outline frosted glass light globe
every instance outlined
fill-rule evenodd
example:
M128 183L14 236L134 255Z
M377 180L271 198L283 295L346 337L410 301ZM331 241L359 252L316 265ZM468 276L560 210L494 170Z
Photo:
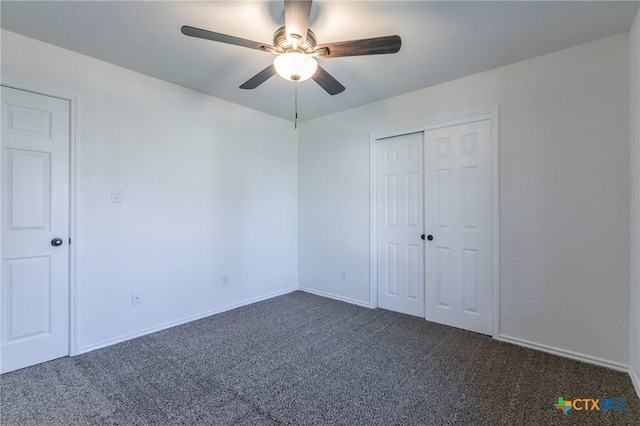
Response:
M315 72L317 68L317 62L313 57L300 52L290 52L279 55L274 61L274 65L277 72L280 76L290 81L303 81L309 79Z

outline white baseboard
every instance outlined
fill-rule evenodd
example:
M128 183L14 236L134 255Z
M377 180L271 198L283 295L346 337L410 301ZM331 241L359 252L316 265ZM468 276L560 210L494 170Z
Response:
M298 290L306 292L312 294L333 299L360 306L368 308L371 308L370 303L364 302L358 300L336 295L333 294L304 287L299 287Z
M640 378L637 373L633 367L630 367L628 371L635 390L637 396L640 397Z
M269 299L296 291L299 288L291 288L249 299L229 305L173 321L154 327L143 330L135 333L124 335L111 339L106 340L89 346L79 348L77 355L89 352L98 349L106 347L129 340L149 334L207 317L216 314L231 310L240 307Z
M554 347L500 334L496 340L521 346L540 351L563 357L592 364L627 373L630 372L629 366L623 364L583 354Z

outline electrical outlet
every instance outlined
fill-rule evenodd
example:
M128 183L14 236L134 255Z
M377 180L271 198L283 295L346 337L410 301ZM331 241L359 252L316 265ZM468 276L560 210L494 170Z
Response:
M111 202L114 203L122 203L123 201L123 192L121 189L113 188L112 189L112 195Z
M133 292L135 293L132 293L132 302L131 300L132 305L136 305L141 304L141 293L137 292Z
M348 278L347 274L347 270L343 268L342 270L341 268L341 279L346 279Z
M221 278L221 285L224 286L228 286L230 283L230 279L229 275L223 275Z

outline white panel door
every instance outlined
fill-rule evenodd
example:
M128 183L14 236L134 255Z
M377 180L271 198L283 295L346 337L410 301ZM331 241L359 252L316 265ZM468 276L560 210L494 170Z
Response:
M69 204L69 151L70 121L68 101L2 86L2 237L1 342L0 368L2 373L68 355L68 336Z
M378 305L382 308L417 316L424 317L424 243L421 237L423 233L423 133L416 133L379 140L377 144L377 170L378 222L377 226L378 238Z
M426 319L456 327L491 335L493 331L492 240L491 125L490 119L425 132L425 184L426 188L425 231L434 238L425 242L426 276Z

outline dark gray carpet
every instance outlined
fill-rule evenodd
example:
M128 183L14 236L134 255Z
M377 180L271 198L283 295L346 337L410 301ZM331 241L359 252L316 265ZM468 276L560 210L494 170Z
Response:
M289 294L72 358L64 358L1 376L2 425L185 425L236 424L347 425L434 424L487 425L640 424L640 404L626 374L495 341L488 337L432 323L425 320L379 309L371 310L299 292ZM552 408L558 396L573 398L626 398L628 409L623 412L570 412L567 416Z

